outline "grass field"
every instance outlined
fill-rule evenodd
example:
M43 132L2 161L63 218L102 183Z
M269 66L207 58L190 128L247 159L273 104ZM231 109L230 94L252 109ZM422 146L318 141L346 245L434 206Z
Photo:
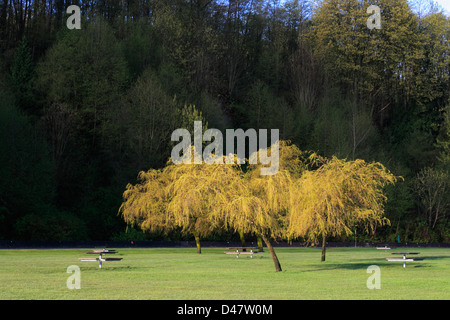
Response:
M97 262L80 262L77 258L86 257L86 249L5 250L0 250L0 299L81 299L85 300L102 299L128 300L133 299L165 299L169 300L216 299L245 300L264 299L269 300L294 299L450 299L450 249L434 248L406 249L411 252L417 251L426 260L408 263L405 270L400 262L388 262L385 258L393 255L374 248L331 248L327 250L327 261L320 263L320 250L312 248L275 248L284 271L276 273L268 250L251 258L246 255L238 259L232 255L224 255L224 248L205 248L200 256L192 249L118 249L116 256L124 258L118 262L104 262L103 268L99 270ZM66 283L70 274L66 272L69 265L79 265L81 272L81 289L68 290ZM366 272L369 265L377 265L380 269L381 289L367 289L367 280L372 274Z

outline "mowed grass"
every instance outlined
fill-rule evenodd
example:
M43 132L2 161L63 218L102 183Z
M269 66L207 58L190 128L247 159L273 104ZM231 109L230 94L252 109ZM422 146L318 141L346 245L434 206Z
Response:
M372 248L328 248L326 262L320 262L320 250L312 248L275 248L284 271L276 273L269 251L256 254L252 260L249 256L243 256L238 259L233 255L224 255L225 248L205 248L200 256L194 248L170 249L128 249L119 249L115 256L124 258L119 262L104 262L103 268L99 270L97 262L80 262L77 258L89 256L84 253L90 249L0 250L0 299L81 299L85 300L104 299L126 300L138 299L193 300L202 299L213 300L226 299L235 300L326 299L450 299L450 249L430 248L406 249L410 252L418 252L426 260L408 263L405 270L400 262L387 262L386 258L399 249L386 252ZM81 289L68 290L66 283L68 277L67 268L72 265L79 265L81 272ZM367 289L367 281L372 274L367 272L367 267L377 265L380 269L381 289Z

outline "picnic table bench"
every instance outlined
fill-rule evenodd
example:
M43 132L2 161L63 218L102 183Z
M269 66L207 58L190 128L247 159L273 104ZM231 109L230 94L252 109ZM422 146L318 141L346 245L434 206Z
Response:
M250 254L250 257L253 258L253 254L255 254L258 252L254 252L253 249L258 249L258 247L230 247L226 249L234 250L233 249L236 251L227 251L223 253L228 254L235 254L237 259L239 256L241 254ZM245 249L250 249L250 252L244 251L242 250L247 250ZM239 251L240 249L241 251Z
M394 254L403 255L403 257L401 258L385 258L389 261L402 261L403 263L403 268L406 268L406 262L409 261L420 261L424 259L422 258L411 258L406 256L409 255L416 255L420 253L418 252L394 252L390 254Z
M376 247L376 249L381 250L383 250L384 248L385 252L388 252L386 251L392 249L386 245L387 246L381 247Z
M100 256L97 258L79 258L80 261L99 261L99 268L102 268L102 262L105 261L119 261L123 259L124 258L104 258L103 255L106 254L115 254L118 252L115 250L108 250L105 249L101 250L95 250L86 252L86 254L97 254Z

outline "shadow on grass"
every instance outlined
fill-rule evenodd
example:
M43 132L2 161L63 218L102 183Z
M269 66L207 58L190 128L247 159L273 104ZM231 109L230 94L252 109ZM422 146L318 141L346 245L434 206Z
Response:
M360 262L356 263L324 263L313 265L306 265L306 267L312 268L307 270L302 270L302 272L328 271L335 270L367 270L368 266L375 265L381 268L403 268L402 263L392 263L385 260L381 260L373 259L364 263ZM406 265L406 269L411 268L428 268L432 266L423 262L429 259L424 257L424 261L412 262Z
M341 269L352 270L367 269L368 267L369 266L374 264L378 265L380 264L374 263L326 263L326 262L319 265L309 265L305 267L310 267L311 269L306 270L302 270L302 272L307 272L324 271L328 271Z
M424 256L423 259L426 260L437 260L446 259L450 259L450 256Z
M97 272L112 271L136 271L140 269L148 269L148 267L142 267L122 266L104 266L101 268L100 268L97 266L84 266L80 267L81 271L85 271L94 272L99 271Z

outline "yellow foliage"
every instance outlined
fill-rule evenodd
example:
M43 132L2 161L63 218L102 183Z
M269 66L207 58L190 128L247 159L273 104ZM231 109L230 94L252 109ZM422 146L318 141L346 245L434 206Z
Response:
M351 227L361 224L365 226L366 230L373 229L375 225L389 223L388 219L384 217L384 205L387 199L383 192L383 188L386 184L395 183L397 178L379 163L367 163L362 160L348 161L335 158L325 161L318 170L305 172L291 191L291 200L288 218L288 226L287 234L291 237L306 237L313 241L317 241L320 236L352 235Z
M124 201L119 210L127 224L132 225L138 225L144 230L149 230L154 231L158 229L168 229L172 222L168 220L165 214L166 210L165 206L167 202L167 198L164 190L168 182L160 170L150 170L147 172L140 172L138 176L139 183L135 185L128 184L123 195Z
M139 225L143 230L169 230L176 227L181 227L183 231L205 236L216 228L230 228L240 232L257 234L274 238L287 236L291 238L302 236L315 241L320 236L351 234L351 227L363 223L368 230L376 225L390 222L382 216L386 198L382 190L386 184L395 182L396 178L379 163L367 163L362 160L348 161L335 158L326 159L317 155L303 152L288 142L280 141L279 149L280 155L279 171L273 175L260 175L260 165L249 165L245 174L239 165L221 164L183 164L175 165L170 162L163 170L151 170L139 173L139 183L135 185L128 185L123 195L124 202L120 208L120 212L127 223Z

